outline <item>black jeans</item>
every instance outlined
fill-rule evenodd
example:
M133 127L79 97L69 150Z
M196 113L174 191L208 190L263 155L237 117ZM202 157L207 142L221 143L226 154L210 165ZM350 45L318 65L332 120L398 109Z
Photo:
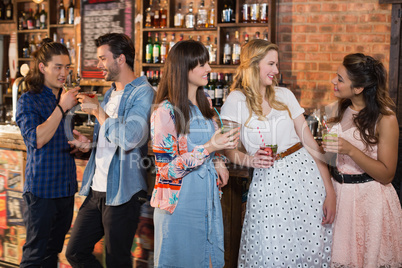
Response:
M23 247L23 254L20 267L33 267L56 268L58 261L58 255L62 250L66 233L70 228L73 216L74 196L61 198L47 199L38 197L27 191L23 196L27 206L24 212L24 221L26 228L26 241Z
M103 267L92 253L96 243L104 236L104 240L106 255L106 263L107 267L132 268L131 248L137 227L140 213L140 208L143 202L141 198L147 195L145 191L141 191L133 196L129 202L118 206L109 206L105 205L106 199L106 193L97 192L91 190L81 207L73 227L71 235L66 252L66 258L74 268L79 267Z

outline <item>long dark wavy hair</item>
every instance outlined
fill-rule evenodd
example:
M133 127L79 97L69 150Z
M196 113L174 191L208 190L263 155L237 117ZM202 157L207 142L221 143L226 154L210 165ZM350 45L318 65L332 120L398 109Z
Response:
M190 105L188 97L189 72L200 64L208 63L209 59L209 55L207 50L204 45L200 42L192 40L184 40L175 44L169 52L164 67L163 76L158 87L158 90L155 97L154 103L158 104L167 99L175 108L174 112L175 118L175 125L177 133L181 134L185 134L189 133ZM215 115L205 94L202 86L197 88L196 97L198 107L205 118L210 119Z
M351 88L364 88L363 92L362 92L365 103L365 108L360 111L354 118L354 122L360 133L361 139L368 145L374 145L378 143L378 136L375 132L375 126L379 119L384 115L394 115L395 105L389 95L387 85L387 73L383 64L370 56L359 53L346 55L343 61L343 65L346 69L348 77L351 81ZM343 99L339 101L338 114L333 121L337 122L341 121L345 111L352 103L350 99Z
M25 79L27 88L27 92L28 91L35 93L39 93L43 90L44 80L44 74L40 72L39 67L39 63L43 63L46 67L49 61L51 61L53 56L58 55L65 55L69 56L68 49L64 45L60 43L54 42L49 38L45 38L42 42L40 48L33 53L32 54L33 62L31 63L30 70L27 75Z

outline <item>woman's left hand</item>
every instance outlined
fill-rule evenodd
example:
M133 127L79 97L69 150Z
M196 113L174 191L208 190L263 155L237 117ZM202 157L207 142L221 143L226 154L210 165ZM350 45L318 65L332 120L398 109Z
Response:
M344 154L348 155L354 146L350 143L344 139L340 137L335 137L327 136L325 141L323 141L322 146L325 152L337 153Z
M334 193L333 191L329 193L327 192L325 200L323 206L323 213L324 215L322 220L322 224L332 224L335 218L336 208L336 198L335 191Z
M214 162L215 167L216 171L218 175L218 184L220 188L225 186L226 185L227 185L229 177L229 172L223 160L221 159L219 159Z

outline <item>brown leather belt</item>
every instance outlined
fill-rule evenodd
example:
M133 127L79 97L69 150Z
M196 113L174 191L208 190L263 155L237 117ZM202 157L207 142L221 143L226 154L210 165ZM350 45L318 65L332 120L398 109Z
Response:
M303 147L302 143L300 142L292 146L283 152L276 154L275 160L283 159L285 157L297 151Z

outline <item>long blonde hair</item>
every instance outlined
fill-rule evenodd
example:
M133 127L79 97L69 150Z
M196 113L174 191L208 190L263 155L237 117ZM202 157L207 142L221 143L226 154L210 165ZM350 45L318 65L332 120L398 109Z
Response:
M231 91L238 90L242 92L246 97L246 101L249 112L249 117L245 123L246 126L251 119L253 111L257 115L259 120L266 120L263 114L262 107L263 98L260 92L260 72L259 63L266 55L271 50L278 51L278 46L268 41L260 39L253 39L241 48L240 64L236 71L233 83L231 87ZM289 109L285 104L277 100L276 101L274 87L277 83L276 76L273 81L273 84L266 87L266 95L269 105L276 110L287 110L290 116L291 116Z

